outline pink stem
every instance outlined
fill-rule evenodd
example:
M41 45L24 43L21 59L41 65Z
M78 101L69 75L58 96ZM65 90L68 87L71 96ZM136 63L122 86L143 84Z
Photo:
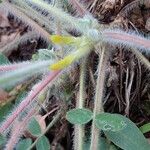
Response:
M59 71L54 71L52 72L48 75L47 75L45 79L35 86L36 87L32 90L31 91L29 94L20 104L12 113L3 123L0 127L0 133L3 133L11 124L19 115L34 99L47 85L51 82L60 74L61 70L57 70Z
M146 49L150 49L150 40L143 38L142 37L131 34L121 32L109 31L104 31L103 34L107 37L105 38L109 38L111 40L115 40L117 42L125 43L127 45L129 44L134 45L138 47L142 47Z
M12 71L10 70L19 69L17 68L22 67L28 65L30 63L25 62L27 63L16 64L12 64L8 65L10 64L6 65L1 65L0 68L0 72L3 71Z
M32 116L33 115L35 114L35 109L31 109L27 115L23 120L24 121L18 122L20 121L15 122L11 132L10 137L6 145L5 150L13 150L15 146L18 142L24 131L25 130L28 123Z

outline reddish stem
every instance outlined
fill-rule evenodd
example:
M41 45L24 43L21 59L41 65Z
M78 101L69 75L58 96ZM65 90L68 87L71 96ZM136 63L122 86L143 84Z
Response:
M6 65L1 65L0 68L0 72L3 71L9 71L17 69L20 67L21 67L31 64L28 62L24 63L18 64L12 64L8 65L10 64Z
M120 40L122 44L123 43L126 43L126 45L131 44L136 46L145 48L146 49L150 49L150 40L143 38L139 36L137 36L133 34L129 34L121 32L113 31L107 31L103 32L106 37L106 38L110 38L110 40L114 40L119 42Z
M19 121L15 122L11 132L10 137L6 145L5 149L8 150L13 150L15 146L18 142L24 131L25 130L28 123L32 116L33 115L35 114L35 109L31 109L25 118L20 122Z
M36 96L51 82L60 74L61 70L57 70L59 71L54 71L50 73L50 74L46 76L47 77L36 86L35 87L29 94L20 104L12 113L3 123L0 127L0 133L3 133L11 124L19 115L31 102L33 102Z

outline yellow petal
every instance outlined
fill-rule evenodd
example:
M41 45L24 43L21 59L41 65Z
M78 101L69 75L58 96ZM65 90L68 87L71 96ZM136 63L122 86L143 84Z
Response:
M64 36L56 35L52 35L51 37L50 35L50 39L53 43L58 44L71 44L76 42L76 38L71 36Z
M74 61L75 57L74 55L70 55L68 56L67 56L63 59L54 64L52 64L49 68L52 70L59 70L63 69L67 67Z

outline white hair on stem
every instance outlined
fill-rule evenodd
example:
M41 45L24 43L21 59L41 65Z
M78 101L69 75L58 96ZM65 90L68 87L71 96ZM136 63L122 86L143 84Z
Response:
M14 0L11 2L18 6L17 9L18 9L24 13L29 17L32 18L32 19L37 21L40 26L45 28L47 31L51 33L53 29L53 25L54 26L50 20L47 16L42 14L43 13L40 13L33 9L29 6L28 5L25 1L15 0Z
M26 129L26 127L32 116L33 115L35 114L35 109L33 108L31 108L25 117L21 122L17 120L16 121L13 125L12 129L14 130L11 130L10 137L5 147L5 150L10 150L14 149L16 145L20 139Z
M5 13L9 12L15 16L15 18L17 18L24 22L25 24L31 27L33 31L37 33L37 35L41 35L41 37L43 37L45 41L48 41L46 42L50 43L49 40L49 33L46 31L40 26L31 19L25 15L25 14L20 11L19 12L15 5L11 4L7 2L4 2L0 4L0 9L5 12L7 12ZM8 9L5 9L6 8Z
M40 61L32 63L29 64L31 65L27 65L21 68L18 68L18 69L3 73L0 77L0 87L4 88L5 87L16 84L16 83L24 80L27 79L27 78L37 74L43 74L43 72L48 71L48 68L51 63L52 65L52 61L48 60L46 61Z
M144 51L148 53L149 55L150 51L150 40L143 37L134 33L130 32L124 32L120 30L105 30L101 33L104 35L104 40L108 42L108 43L112 43L117 45L120 44L124 45L128 47L131 47L141 49L141 51Z
M37 10L40 9L41 9L43 13L46 12L48 12L51 16L53 18L57 20L57 21L61 21L61 22L65 28L66 26L70 28L71 28L71 27L76 29L80 31L81 33L82 31L79 25L79 21L78 18L73 17L67 13L65 12L61 9L56 7L57 6L52 6L52 5L40 0L36 1L38 0L26 0L26 1L28 4L29 5L33 8Z
M26 109L28 105L29 107L29 103L30 105L32 101L33 102L36 97L45 87L51 83L51 85L53 81L61 74L61 70L57 70L59 71L54 71L49 73L42 81L33 87L33 90L30 91L28 95L18 106L18 108L17 106L15 110L14 108L14 110L0 126L0 132L1 134L5 132L7 128L9 128L13 122L18 116L19 114L25 110L25 107Z
M4 72L13 70L18 69L21 67L27 67L25 66L30 65L30 62L28 61L25 62L17 63L10 64L0 65L0 73L3 73Z

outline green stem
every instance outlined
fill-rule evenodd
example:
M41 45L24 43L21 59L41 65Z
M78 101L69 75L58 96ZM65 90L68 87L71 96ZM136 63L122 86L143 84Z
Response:
M59 111L54 118L50 123L45 130L34 142L27 150L30 150L34 148L38 140L49 131L52 126L57 122L61 115L61 111Z
M85 96L84 90L85 92L84 86L85 88L84 82L85 84L85 79L86 65L86 60L88 59L85 58L81 65L80 72L80 80L79 95L79 101L78 108L83 108L84 106L84 96L85 98L84 94Z
M98 75L96 88L96 92L94 106L93 115L93 119L91 131L91 141L90 150L96 150L98 149L99 137L100 132L99 129L96 128L95 123L95 119L96 115L103 112L104 111L103 108L103 101L102 103L103 97L104 84L105 78L105 71L107 59L106 57L107 57L105 53L105 48L102 48L102 51L100 55L100 59L98 67Z
M84 106L84 100L85 98L84 93L85 89L84 91L85 84L84 86L85 79L86 65L86 61L87 59L85 58L81 65L80 72L80 80L79 95L79 101L77 103L77 108L81 108L81 110ZM84 136L84 125L75 125L75 130L74 145L74 149L77 150L82 150L83 148L84 140L83 142Z

